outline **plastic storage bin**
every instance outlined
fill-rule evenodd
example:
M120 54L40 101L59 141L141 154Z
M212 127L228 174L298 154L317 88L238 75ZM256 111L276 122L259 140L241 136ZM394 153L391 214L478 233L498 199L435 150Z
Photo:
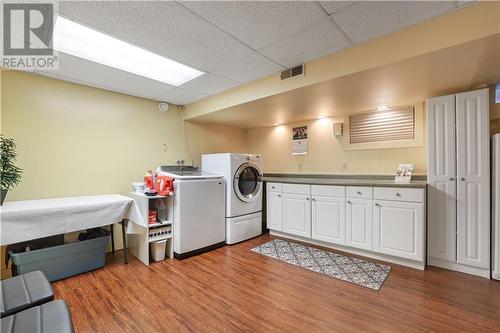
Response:
M165 259L166 246L167 240L161 240L159 241L155 241L150 243L150 247L151 247L150 251L152 259L157 262Z
M55 281L97 269L103 267L105 263L105 252L110 236L96 238L42 249L20 253L9 253L13 263L16 267L18 275L38 270L42 271L46 276L49 281Z

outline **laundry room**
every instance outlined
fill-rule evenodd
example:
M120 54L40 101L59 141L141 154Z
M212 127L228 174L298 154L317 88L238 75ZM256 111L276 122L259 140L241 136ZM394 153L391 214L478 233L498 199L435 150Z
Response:
M471 332L500 331L500 1L56 1L2 1L3 39L0 68L0 159L1 331L12 333L51 332L347 332Z

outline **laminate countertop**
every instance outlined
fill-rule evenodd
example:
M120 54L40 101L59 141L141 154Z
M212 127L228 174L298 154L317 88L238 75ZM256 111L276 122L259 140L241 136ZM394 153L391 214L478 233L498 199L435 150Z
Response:
M350 186L371 186L390 187L413 188L426 188L427 184L426 180L413 180L409 183L395 183L394 178L390 179L386 177L380 178L368 178L364 177L360 178L341 178L316 176L299 177L301 176L268 176L264 175L263 180L266 182L287 183L302 184L325 185Z

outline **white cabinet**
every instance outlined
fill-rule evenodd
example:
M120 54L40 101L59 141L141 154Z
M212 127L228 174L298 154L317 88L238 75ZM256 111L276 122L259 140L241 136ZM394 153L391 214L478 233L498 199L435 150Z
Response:
M461 271L460 267L440 263L440 261L487 270L490 265L490 177L489 154L489 110L488 103L489 95L488 88L469 92L441 97L432 98L427 101L428 125L428 196L429 200L428 219L428 243L429 263Z
M373 235L373 249L377 252L418 261L423 261L424 257L423 241L424 229L424 204L411 202L383 201L376 200L374 204Z
M283 232L304 237L311 237L311 215L310 194L283 193Z
M281 192L267 191L267 227L272 230L283 231L283 201Z
M455 124L456 120L455 103L455 95L431 98L427 101L428 133L428 191L429 200L428 209L428 257L451 261L456 261L456 164Z
M334 244L340 249L399 263L419 268L424 268L425 202L425 188L367 187L269 183L267 189L267 227L280 236L293 235L312 240Z
M372 212L372 200L368 199L347 198L346 203L346 245L357 248L371 250L372 248L372 231L373 227L372 220L373 215Z
M345 198L341 197L319 196L312 196L312 238L318 240L324 241L336 244L345 244Z
M489 269L490 264L490 149L488 93L487 89L456 94L457 170L457 245L457 262L464 264L481 268Z
M150 243L153 242L166 240L166 258L174 258L173 233L173 227L174 211L173 207L174 203L174 197L168 196L148 196L132 192L128 195L134 199L138 206L142 216L143 222L148 226L142 230L144 232L129 234L127 235L128 249L132 254L146 265L149 265L150 261ZM167 217L166 215L167 220L159 222L155 224L149 224L148 218L150 210L156 210L156 201L158 201L161 200L166 207ZM170 233L167 232L170 228Z

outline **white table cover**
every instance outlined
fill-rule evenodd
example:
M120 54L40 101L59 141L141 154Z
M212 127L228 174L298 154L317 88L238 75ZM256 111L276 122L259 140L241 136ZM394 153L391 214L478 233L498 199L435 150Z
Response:
M131 198L117 194L61 198L49 199L6 202L0 209L0 245L5 245L60 234L83 230L117 223L125 219L129 220L127 227L127 233L144 233L147 226L135 201Z

